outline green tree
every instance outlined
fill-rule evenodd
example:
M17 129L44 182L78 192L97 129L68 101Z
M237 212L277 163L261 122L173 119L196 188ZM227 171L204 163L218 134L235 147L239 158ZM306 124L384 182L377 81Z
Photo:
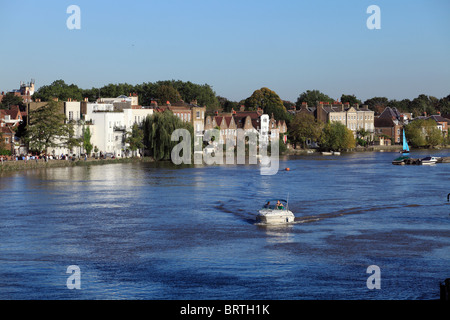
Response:
M85 127L83 127L83 148L85 149L86 153L88 156L90 155L93 148L93 146L91 142L91 137L92 137L89 126Z
M341 102L344 103L349 103L351 105L357 104L360 105L361 103L362 102L358 99L357 99L355 95L348 95L342 94L341 97Z
M300 108L303 102L307 102L308 106L314 107L317 106L318 101L319 102L326 102L333 103L334 99L323 93L318 90L307 90L307 91L300 94L297 100L296 105L297 108Z
M163 85L171 86L177 90L181 97L181 99L189 103L192 101L196 100L198 105L207 107L207 110L216 110L219 106L219 102L214 91L213 91L212 87L207 84L199 85L201 84L195 84L189 81L185 82L178 80L168 80L164 81L159 81L155 83L156 87Z
M12 92L7 92L3 97L1 101L0 108L1 109L6 109L12 106L18 105L19 106L23 106L23 100L21 96L17 96Z
M330 151L340 151L344 149L349 149L354 148L356 143L352 131L348 129L345 125L339 122L332 122L326 124L323 130L320 141L320 145L322 149Z
M226 98L219 96L217 96L217 98L219 102L220 108L221 108L223 112L230 112L233 110L238 110L239 108L239 103L234 101L231 101Z
M53 98L57 98L62 101L67 101L69 98L75 100L81 101L83 97L83 90L79 88L74 84L68 85L62 80L55 80L52 84L43 86L34 93L33 98L35 100L39 98L42 101L49 101L53 99Z
M65 124L66 117L61 111L58 103L54 101L49 101L48 104L30 112L29 117L29 123L26 128L25 141L29 144L29 148L34 151L47 153L47 149L50 147L56 147L64 144L70 135L70 127Z
M282 101L280 97L273 91L265 87L258 90L255 90L251 96L245 100L245 106L247 110L256 110L260 107L264 113L270 116L273 114L276 120L285 120L290 121L290 118Z
M135 154L136 150L140 149L144 147L144 133L142 129L135 123L132 128L132 132L127 132L126 144L128 142L130 150L133 152L133 156Z
M431 96L423 95L425 94L420 94L417 98L413 99L410 104L410 109L413 114L415 117L427 114L427 115L431 115L436 113L436 108L437 108L439 104L439 100L436 98Z
M368 140L370 136L370 132L366 131L364 128L360 128L362 129L357 130L357 138L356 140L358 144L362 146L366 146L369 142Z
M417 148L424 147L432 147L440 145L444 143L444 139L443 134L437 127L436 122L432 119L416 119L404 127L406 137L410 145Z
M323 125L315 119L313 115L305 113L298 113L294 118L290 124L289 132L291 137L294 142L299 142L304 149L306 146L306 142L309 138L313 141L318 141L321 135Z
M70 121L61 128L66 132L64 134L59 136L58 138L61 146L64 146L69 149L72 154L73 149L81 146L83 142L83 138L81 137L76 137L74 131L74 121Z
M381 114L384 110L385 108L389 106L389 102L388 98L384 97L374 97L370 99L369 99L364 102L364 105L367 105L369 109L373 110L375 113L376 114Z
M167 100L168 101L172 103L177 102L181 100L181 96L177 90L171 85L162 84L157 88L156 92L156 96L159 100L161 105L166 104Z
M150 155L152 157L156 160L171 160L171 151L178 143L171 140L171 135L175 129L186 129L191 133L191 144L193 148L193 140L194 134L192 124L183 122L170 111L166 110L163 112L157 112L152 115L147 117L144 121L143 127L144 137L144 144Z
M420 119L418 119L409 123L408 125L404 126L405 134L407 140L411 147L424 147L426 143L426 141L425 136L423 132L422 127L424 120Z
M426 121L425 131L426 137L426 142L428 147L433 147L444 144L444 137L442 132L436 125L435 121L430 119Z

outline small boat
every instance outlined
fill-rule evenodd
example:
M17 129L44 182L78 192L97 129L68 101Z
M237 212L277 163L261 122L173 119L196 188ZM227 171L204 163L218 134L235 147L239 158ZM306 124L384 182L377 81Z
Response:
M427 156L429 157L426 157L422 159L421 160L421 164L424 165L428 165L437 163L438 159L437 157Z
M281 199L270 199L272 200L267 200L265 205L259 211L257 215L256 220L259 222L270 224L284 224L293 222L295 218L294 214L289 210L288 205L288 201Z
M406 156L401 156L397 158L392 161L392 164L397 165L404 165L406 160L410 159L410 157Z
M340 152L336 152L336 151L332 153L335 155L341 155L341 153Z
M409 155L410 149L409 151L409 146L406 139L405 132L403 129L403 147L402 151L399 152L403 154L404 155Z
M322 152L322 155L331 155L334 153L332 152Z

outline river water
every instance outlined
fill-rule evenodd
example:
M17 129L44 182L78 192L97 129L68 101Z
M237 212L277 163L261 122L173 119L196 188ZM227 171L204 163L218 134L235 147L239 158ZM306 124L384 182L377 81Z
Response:
M395 166L390 163L398 153L364 152L332 156L312 155L280 158L280 171L275 175L263 176L256 165L184 166L160 163L138 163L66 168L41 169L0 175L0 299L132 299L173 300L232 299L236 300L373 299L427 300L439 298L439 283L450 276L450 204L446 201L450 189L450 163L430 166ZM267 198L289 198L289 206L296 216L295 224L281 227L262 226L255 223L255 214ZM80 284L80 289L68 289L67 279L75 274L66 272L69 266L79 267L78 278L72 282ZM378 266L378 288L368 289L368 278L375 274L366 270L373 265ZM450 156L449 149L434 154ZM416 157L425 156L429 153L416 153Z

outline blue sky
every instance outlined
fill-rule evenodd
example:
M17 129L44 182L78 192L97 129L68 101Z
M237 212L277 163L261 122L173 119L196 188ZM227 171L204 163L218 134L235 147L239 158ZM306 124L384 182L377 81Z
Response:
M318 0L314 1L216 0L87 1L81 0L64 1L0 0L0 91L7 91L18 88L20 81L36 80L37 88L62 78L68 84L73 83L82 88L100 87L110 83L125 83L135 84L173 79L211 85L217 94L237 101L247 98L256 89L267 87L278 93L282 99L295 102L301 92L317 89L336 99L343 94L354 94L362 100L377 96L384 96L393 99L414 98L423 93L441 98L450 94L450 0ZM70 15L66 13L67 7L73 4L81 8L81 30L69 30L65 24ZM369 30L365 24L370 15L366 11L370 5L378 5L381 10L381 30Z

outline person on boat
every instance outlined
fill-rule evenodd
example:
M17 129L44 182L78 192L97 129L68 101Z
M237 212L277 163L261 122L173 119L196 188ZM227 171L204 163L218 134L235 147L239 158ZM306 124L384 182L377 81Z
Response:
M281 210L285 208L284 207L282 203L278 200L277 202L277 206L276 204L277 209Z
M264 208L269 208L270 204L270 201L268 201L264 206Z

